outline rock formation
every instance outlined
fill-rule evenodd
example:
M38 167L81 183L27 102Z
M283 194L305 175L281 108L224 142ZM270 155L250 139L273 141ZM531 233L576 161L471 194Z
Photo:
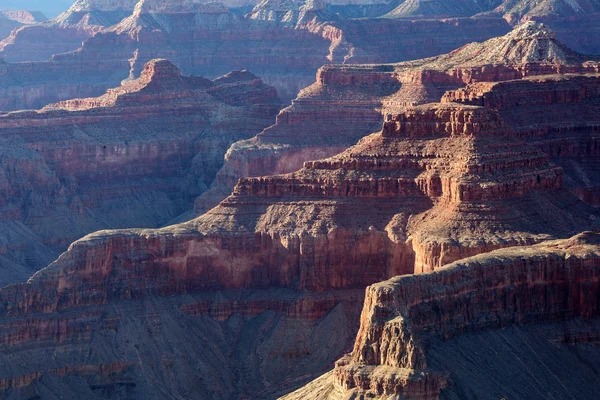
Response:
M2 161L0 171L0 203L3 207L2 254L2 284L25 280L36 269L52 259L72 241L92 231L104 228L140 226L155 227L165 223L191 207L194 198L210 185L228 147L235 141L250 137L271 123L280 105L274 89L264 84L255 76L245 71L232 73L212 81L198 77L182 77L177 67L165 60L154 60L146 65L141 77L109 91L99 98L69 100L49 106L40 111L18 112L0 115L0 129L2 133Z
M441 0L431 0L427 1L415 0L407 0L401 2L396 8L385 16L389 18L430 18L457 17L461 16L466 17L491 10L500 4L501 0L478 0L474 1L464 0L445 1Z
M136 2L129 0L121 0L117 1L105 0L92 1L88 0L77 0L68 10L62 13L52 20L30 26L26 26L12 32L12 34L0 42L0 57L7 62L42 61L51 59L53 55L72 51L81 47L82 43L102 28L114 25L131 13Z
M529 18L554 16L563 17L579 17L600 12L600 6L596 1L582 0L573 0L569 1L557 0L544 0L540 1L534 0L505 0L490 12L500 14L509 21L513 22Z
M338 362L333 373L323 377L283 400L306 399L332 400L360 396L382 399L394 396L410 399L472 399L488 397L542 399L548 396L587 399L596 398L595 388L600 381L597 374L598 354L597 344L600 321L599 285L600 281L600 234L587 232L569 239L549 242L531 247L498 250L451 264L433 273L395 278L368 288L361 318L361 327L352 353Z
M336 156L306 163L303 169L290 174L240 180L233 194L216 208L190 222L156 230L142 229L100 231L75 242L58 260L34 275L28 282L0 289L0 314L6 321L0 333L21 360L26 348L35 359L44 359L52 347L41 343L66 343L64 357L54 358L50 365L5 362L4 395L41 395L45 389L42 377L47 376L67 397L76 391L129 390L137 396L156 391L165 376L183 376L165 381L171 392L193 397L237 398L275 392L324 369L344 348L359 317L351 312L361 300L360 291L367 285L402 274L428 273L444 282L457 299L447 306L449 329L458 325L450 316L461 305L477 304L482 315L496 303L460 300L472 292L451 290L458 281L481 289L479 269L447 267L451 263L500 249L509 254L530 254L544 268L538 250L582 246L582 250L548 258L563 259L567 266L587 268L600 259L589 251L598 245L592 233L566 240L578 232L598 229L600 210L585 203L563 188L563 168L554 164L537 143L527 140L495 106L461 104L446 97L446 102L414 107L388 117L381 130ZM355 381L360 390L371 390L438 393L448 382L446 370L421 372L427 349L414 339L414 352L406 359L417 374L395 374L394 382L378 372L387 383L379 385L372 375L349 364L338 364L338 377L349 391ZM555 81L570 80L586 89L575 91L597 101L600 75L573 75L531 79L531 93L542 94L531 104L557 101L585 103L587 97L547 96L544 89ZM278 318L281 336L260 343L248 342L251 332L273 332L268 318ZM184 346L193 340L184 331L203 338L203 355ZM267 349L259 366L240 349ZM491 266L489 287L503 295L493 278L505 277L501 269ZM419 318L425 330L441 311ZM598 276L597 271L568 274L573 279ZM241 377L258 372L264 377L249 383ZM336 326L334 347L329 333L322 339L321 332ZM517 268L513 275L516 283L528 275ZM74 375L86 377L76 383L62 384ZM366 350L365 361L373 365L377 359ZM510 261L515 268L539 264ZM510 103L510 94L491 97ZM362 337L379 342L379 336L371 334ZM363 331L372 329L363 316ZM171 332L183 332L174 343ZM565 128L559 134L568 138L571 131ZM434 294L437 283L423 292ZM142 348L140 344L148 339L153 345ZM228 336L241 332L239 342ZM579 255L593 261L578 263ZM143 336L132 338L133 333L142 330ZM394 342L399 355L405 350ZM539 322L555 314L543 314ZM413 282L421 278L399 278ZM190 320L188 313L202 319Z
M597 1L579 0L544 0L540 1L524 0L506 0L494 10L479 15L487 18L492 17L502 17L513 25L528 20L533 20L550 25L567 45L583 53L600 54L600 41L596 38L600 37L600 27L597 23L600 13L600 5Z
M45 21L48 19L44 14L38 11L16 10L1 10L0 13L1 14L12 20L22 24L33 24Z
M14 78L21 83L3 96L7 104L22 103L24 108L37 108L53 102L81 96L96 96L128 77L135 80L146 62L157 57L170 59L186 73L214 78L232 70L248 69L276 88L284 102L295 98L300 90L313 82L316 70L325 63L392 62L440 54L474 40L484 40L507 32L508 24L500 18L426 21L414 21L374 18L366 19L347 19L344 8L349 8L347 15L376 13L377 8L383 11L387 4L368 0L352 4L342 1L327 3L263 2L246 16L236 0L222 5L197 1L175 3L153 0L146 0L135 5L126 17L116 23L127 11L114 8L115 4L108 2L78 2L68 11L52 21L18 30L0 44L0 55L8 62L37 60L28 69L37 71L36 75L22 75ZM77 72L67 78L54 76L54 71L74 68ZM86 86L94 85L100 73L104 84L85 91ZM44 88L36 82L39 74L45 76ZM134 3L122 3L128 8ZM375 32L365 36L365 31ZM40 62L52 58L52 62Z
M558 41L552 31L542 24L530 22L517 27L507 35L479 43L470 43L448 54L426 59L386 65L342 65L324 66L317 72L317 82L302 91L289 107L281 111L276 123L252 139L237 143L228 150L224 167L219 173L211 189L196 201L196 213L199 214L213 207L230 193L240 177L261 176L296 171L306 161L338 153L364 136L376 130L383 121L380 111L393 113L414 105L439 101L446 91L452 91L473 82L492 82L518 79L529 76L560 73L595 72L599 70L598 58L585 56L575 52ZM578 124L584 120L574 120L570 123Z

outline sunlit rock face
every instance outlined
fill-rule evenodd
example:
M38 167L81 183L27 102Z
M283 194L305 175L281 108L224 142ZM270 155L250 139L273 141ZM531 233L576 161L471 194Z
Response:
M491 395L495 397L543 398L549 393L565 395L583 399L594 399L598 377L595 372L598 354L596 343L600 329L600 305L598 301L600 270L600 236L593 232L585 232L571 238L528 247L509 248L465 259L428 274L398 277L369 287L353 352L336 363L335 370L282 399L316 399L331 400L358 397L381 399L398 396L410 399L474 399ZM528 371L522 382L514 378L516 363ZM523 385L523 381L533 381L541 384Z
M480 43L474 42L447 54L436 57L400 63L377 65L327 65L318 70L315 83L304 89L291 105L280 112L276 124L266 129L254 138L237 143L227 151L225 163L210 190L203 194L196 202L196 213L200 214L215 206L228 195L240 178L292 172L302 167L303 162L337 154L363 137L379 129L385 115L416 105L439 101L447 90L453 96L462 96L463 91L454 91L475 82L499 82L547 74L583 72L598 73L598 57L582 55L570 49L559 41L553 31L543 24L529 22L517 27L506 35ZM561 86L565 88L573 83L563 82ZM585 123L580 118L571 123ZM516 87L513 82L505 87ZM530 93L521 93L527 98ZM527 113L523 113L523 118L528 118ZM512 103L509 108L517 107Z
M257 386L213 385L240 370L226 362L211 362L210 381L169 381L179 392L216 393L228 398L260 392L275 393L267 383L278 382L279 388L324 370L353 337L359 314L332 310L356 310L366 286L400 275L422 275L398 279L423 290L422 298L398 289L404 297L425 302L408 309L407 317L418 321L396 332L396 313L404 310L404 299L381 305L381 313L391 307L389 329L378 330L370 322L387 321L379 314L372 319L365 317L351 359L340 362L334 374L339 390L360 394L421 396L434 399L450 386L446 369L427 370L427 337L438 338L437 315L449 323L441 327L456 335L472 328L466 317L478 322L491 310L506 310L482 325L481 330L501 324L530 322L529 308L522 308L522 318L510 319L512 307L508 301L528 289L529 276L547 277L538 287L578 287L565 303L558 288L545 304L533 299L527 305L548 304L534 321L544 323L560 313L553 304L582 304L578 299L593 296L597 245L594 233L570 238L582 230L598 230L600 212L564 187L565 170L551 161L543 146L555 140L502 114L513 101L505 85L529 86L529 106L576 103L583 111L599 99L597 73L534 77L497 84L494 104L463 105L458 94L444 98L444 102L409 107L386 118L381 131L366 137L339 155L306 163L301 170L285 175L241 179L231 196L198 219L164 228L99 231L72 244L67 252L24 284L10 286L0 291L7 338L15 338L13 344L42 352L37 340L63 340L71 350L79 333L66 327L65 336L37 320L64 318L67 314L79 322L90 317L89 332L103 332L115 350L114 338L129 330L129 313L147 315L147 311L125 311L137 304L152 304L155 327L150 328L158 350L168 347L175 356L183 351L178 346L170 347L169 330L161 330L168 315L195 314L204 318L193 322L180 315L181 324L202 332L213 327L202 348L220 347L222 320L241 329L271 330L258 322L276 315L297 333L291 315L302 322L303 337L316 338L299 342L288 328L278 340L267 336L261 345L252 342L247 348L279 348L286 353L290 364L280 364L281 352L270 350L261 363L265 376L274 376L272 368L288 365L286 372ZM63 377L82 374L79 368L64 373L62 358L47 368L33 365L7 374L6 393L40 393L39 375L46 370L60 382ZM93 365L77 390L101 383L115 385L96 372L114 364L114 357L81 357L76 365ZM138 363L128 355L114 377L131 383L142 393L151 373L137 374ZM419 311L440 293L455 296L429 313ZM108 308L119 310L120 318L99 318L81 312ZM574 309L567 317L593 317L594 304ZM467 302L474 290L461 291L459 282L481 290L482 300ZM335 347L321 333L324 326L337 329ZM562 271L581 267L566 282L549 267ZM567 129L551 133L568 138L574 131ZM143 354L144 360L155 359L156 349ZM275 293L288 293L286 300L274 300ZM566 86L586 89L568 91L560 82L571 82ZM221 350L211 353L210 359L223 357ZM580 135L581 141L594 136L592 131ZM510 259L497 268L498 256ZM367 290L366 310L371 310L371 301ZM480 305L472 315L468 303ZM568 127L569 113L562 119ZM572 152L557 157L574 157ZM63 386L68 393L76 388Z

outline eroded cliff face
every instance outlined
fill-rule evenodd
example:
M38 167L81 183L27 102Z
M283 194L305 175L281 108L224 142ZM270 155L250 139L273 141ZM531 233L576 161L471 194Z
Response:
M39 268L44 258L49 262L72 241L97 229L136 226L157 227L190 208L194 198L212 182L227 148L236 140L249 137L269 124L277 113L279 102L275 91L249 72L236 72L213 81L198 77L182 77L177 67L165 60L156 60L147 64L140 78L108 92L99 98L77 99L54 104L40 111L11 113L0 116L3 147L0 194L5 224L19 224L20 230L8 229L4 235L3 269L15 270L13 263L23 265L22 272L3 277L3 284L25 280L33 269ZM36 244L48 246L44 252Z
M393 64L373 65L327 65L320 68L314 84L304 89L288 108L281 111L275 124L251 139L237 143L227 151L225 163L211 188L196 201L195 211L198 215L215 206L228 195L240 178L291 172L300 168L304 162L336 154L377 129L383 121L383 115L401 112L408 107L439 101L448 90L458 96L463 92L456 90L474 82L494 82L520 79L537 75L598 72L598 63L595 58L582 55L570 49L557 40L554 32L542 24L530 22L516 28L509 34L480 43L470 43L448 54L426 59ZM573 124L583 121L574 119ZM522 93L526 98L531 94Z
M398 277L368 288L359 331L353 352L338 362L333 373L326 376L284 399L339 399L351 396L378 398L400 396L410 399L475 398L483 394L511 395L515 397L542 398L548 393L568 393L579 398L592 398L596 395L589 389L598 383L598 376L591 372L586 360L593 362L595 351L574 362L574 354L597 341L599 307L600 255L600 237L597 233L587 232L565 240L548 242L540 245L499 250L460 261L428 274ZM494 368L480 367L468 373L463 367L464 361L452 355L453 350L468 354L468 346L487 338L499 346L491 353L483 346L475 357L483 364L509 365L518 361L525 367L547 360L544 371L532 370L522 379L526 382L541 379L550 383L547 387L523 384L497 376L492 377ZM502 352L507 346L487 331L508 328L513 331L501 331L495 335L515 337L514 345L524 348L520 356L510 350ZM572 374L560 373L561 360L581 368L577 370L581 379L591 386L585 388ZM554 371L563 378L558 386L547 378ZM478 384L468 376L473 372L487 383ZM457 369L442 361L445 357L457 361ZM534 363L526 360L534 354ZM457 350L462 343L467 349ZM557 357L547 357L553 352ZM444 364L447 369L437 369ZM588 320L570 321L577 318Z
M498 19L488 21L476 19L433 21L405 21L375 18L354 20L344 17L343 7L351 8L347 16L353 16L358 7L380 7L381 3L363 2L348 4L344 2L290 2L257 4L255 10L245 15L241 10L251 4L191 2L172 3L144 1L116 9L112 3L74 5L70 10L48 23L40 24L16 31L0 45L0 53L7 62L36 61L24 69L37 70L36 75L27 73L17 65L8 69L16 72L13 78L19 85L0 84L4 89L4 101L0 109L38 108L50 103L75 97L100 95L107 88L117 86L124 78L136 79L145 63L154 58L169 58L186 73L214 78L232 70L247 69L260 76L266 83L276 87L284 102L295 98L300 90L313 82L316 69L327 63L392 62L439 54L474 40L483 40L506 32L510 28L504 20ZM69 71L73 65L77 73L64 76L60 70ZM40 75L45 77L43 83L37 79Z
M195 293L182 296L158 297L129 301L112 301L108 304L75 309L67 314L30 314L26 316L3 318L3 326L0 330L0 347L6 356L0 375L0 390L4 396L18 398L56 396L71 398L83 395L92 399L111 397L161 399L167 393L185 398L208 399L237 399L247 397L271 397L298 384L296 380L323 370L323 366L331 365L340 354L351 349L351 339L358 328L356 315L360 313L364 291L338 291L320 295L299 293L288 290L274 289L269 291L229 291ZM39 346L43 343L61 343L60 355L52 346Z
M515 130L518 136L539 147L544 153L549 155L552 161L563 168L564 173L563 178L564 186L586 202L595 206L600 205L597 162L599 121L596 112L598 106L597 97L599 89L596 85L596 74L575 77L571 76L531 77L518 81L510 81L498 83L473 83L462 89L446 93L442 101L447 102L457 102L499 109L501 115Z
M51 348L40 343L67 343L66 356L46 365L25 362L5 369L5 394L43 394L40 376L51 376L56 385L72 373L92 372L74 386L61 385L66 396L76 391L92 392L100 385L116 389L115 378L137 394L155 392L156 376L184 376L167 382L175 392L229 398L267 393L313 376L326 368L352 338L359 316L351 312L361 300L363 287L399 275L440 271L428 276L445 276L448 264L494 250L567 238L582 230L598 228L599 211L563 188L563 169L552 162L539 145L522 137L502 114L502 109L449 102L413 107L387 117L381 130L336 156L306 163L301 170L289 174L241 179L230 198L195 220L161 229L135 229L99 231L76 242L52 264L35 274L27 283L0 288L0 313L7 342L14 341L15 355L30 348L41 359ZM401 354L373 378L369 369L339 364L349 382L359 382L358 389L429 396L446 387L446 371L420 371L427 359L426 346L406 335L408 347L394 344L384 354ZM175 315L177 331L207 332L204 348L217 349L183 363L167 357L186 353L165 327ZM599 76L567 75L530 81L540 94L556 82L571 80L593 99ZM117 90L91 102L68 102L56 107L80 109L99 104L127 104ZM253 355L225 363L232 345L236 350L261 348L269 351L257 362ZM278 338L257 344L248 332L271 332ZM585 104L586 97L556 95L564 103ZM133 331L147 327L153 337L128 338ZM241 378L249 368L263 377L248 383ZM101 317L89 316L89 311L114 309L118 323L105 310ZM335 326L342 329L322 340L322 332ZM405 368L393 378L387 379L388 368ZM206 92L220 83L200 80ZM274 291L292 296L282 301L270 296ZM120 361L118 373L108 375L96 372L112 369ZM144 339L153 343L151 348L135 349ZM273 316L282 324L276 327L263 322ZM191 321L181 313L199 314L202 318ZM240 333L241 343L231 340L230 332ZM54 326L54 321L69 317L71 322ZM477 287L480 274L474 273L471 283ZM78 338L94 337L83 346ZM546 94L531 103L545 103ZM488 303L478 301L483 314ZM390 327L390 342L398 336ZM575 257L564 257L565 262L575 263ZM367 351L365 360L378 359ZM576 247L588 239L575 239ZM152 308L135 309L135 303ZM218 378L198 380L199 375ZM233 75L220 82L232 83ZM450 329L456 325L448 315ZM517 280L527 275L514 273ZM169 77L170 67L162 70ZM117 358L106 354L125 354Z
M51 59L53 55L69 52L80 48L83 42L102 29L116 24L132 12L135 3L129 0L112 2L106 0L94 2L78 0L67 10L48 22L45 17L32 14L19 15L19 20L28 25L14 31L0 42L0 58L7 62L45 61Z

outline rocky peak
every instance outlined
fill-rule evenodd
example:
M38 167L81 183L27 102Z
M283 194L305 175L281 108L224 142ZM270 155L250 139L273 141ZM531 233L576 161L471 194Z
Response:
M164 59L155 59L148 62L145 66L141 74L140 80L147 81L151 81L157 79L176 79L181 76L179 68L168 60Z
M213 10L226 10L222 3L198 0L182 0L175 2L163 0L140 0L135 6L134 11L134 15L162 13L186 13L203 12Z
M0 14L11 20L15 21L19 23L28 25L46 21L47 17L42 13L37 11L17 10L0 10Z
M138 0L77 0L70 8L67 12L79 12L102 11L132 10L136 4Z
M174 99L190 95L196 90L202 90L212 85L209 80L198 77L182 77L178 67L166 59L154 59L147 63L138 79L125 82L122 86L109 90L102 96L95 98L68 100L47 106L44 110L63 109L74 111L102 107L110 107L124 102L128 98L134 97L136 102L153 101L156 95L163 96L163 102L165 93L173 93L168 97Z
M466 45L444 57L440 57L437 61L443 61L450 65L487 65L492 64L519 65L536 63L541 64L581 65L585 60L584 56L572 50L557 40L554 32L548 27L543 24L532 21L529 21L516 27L506 35L488 40L482 43L473 43Z

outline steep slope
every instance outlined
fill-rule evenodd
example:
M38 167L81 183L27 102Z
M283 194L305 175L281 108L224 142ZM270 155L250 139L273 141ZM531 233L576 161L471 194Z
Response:
M378 399L400 396L409 399L448 399L509 398L545 399L549 396L565 398L592 399L596 397L595 389L600 382L597 372L599 355L597 345L600 323L599 315L600 237L597 233L587 232L566 240L551 242L526 248L509 248L463 260L430 274L398 277L368 288L361 320L361 327L352 353L337 363L334 373L326 375L297 392L282 398L286 400L303 399L335 400L361 396Z
M577 17L588 14L600 13L600 3L596 0L544 0L540 1L534 0L506 0L492 11L493 13L500 14L510 21L517 21L525 18L554 16L567 17Z
M425 1L419 0L405 0L389 13L384 16L384 18L433 18L456 17L468 17L473 15L491 10L498 6L502 0L456 0L452 1L434 0Z
M73 51L81 47L82 43L103 28L116 24L131 13L137 1L127 0L114 1L110 0L77 0L70 8L51 20L29 26L13 31L11 35L0 42L0 58L7 62L42 61L51 59L53 55Z
M400 111L410 106L438 101L447 90L454 90L470 82L511 80L533 75L576 72L597 72L598 68L597 58L581 55L563 45L549 28L541 24L530 22L517 27L507 35L479 43L468 44L446 55L402 63L382 65L344 65L324 66L317 72L317 82L302 91L289 107L281 111L276 124L250 140L237 143L227 151L225 165L218 175L212 188L196 201L196 213L201 213L213 207L230 193L240 177L260 176L296 171L306 161L335 154L377 129L383 120L380 110L385 114Z
M234 398L270 395L323 371L350 339L359 317L353 312L365 286L397 275L437 271L433 276L446 276L447 264L478 254L517 245L526 249L506 250L526 253L532 244L567 238L582 230L599 228L600 212L562 188L563 169L549 161L549 156L506 123L497 108L450 103L413 107L388 119L381 130L337 156L308 163L297 173L241 180L231 196L214 209L193 221L160 229L133 229L96 232L74 243L59 259L24 283L0 289L1 338L14 349L10 359L1 360L5 396L41 396L50 384L67 397L100 389L129 391L129 397L157 395L157 386L168 387L170 392L194 398ZM584 98L561 96L546 78L531 82L538 88L534 103L549 101L543 89L547 86L561 102L580 104L600 97L599 75L559 77L582 85ZM30 361L48 356L59 341L65 351L46 365ZM586 246L575 254L598 259ZM478 272L464 283L478 285ZM575 257L562 257L570 265L579 266ZM586 237L573 239L576 246L588 242ZM443 387L433 374L427 382ZM496 268L491 268L491 276L505 276ZM248 341L251 336L264 338L263 342ZM477 301L483 311L489 303ZM528 275L515 272L515 280ZM448 286L460 280L449 277ZM593 276L581 273L572 278Z
M251 136L271 123L280 105L274 89L264 84L255 76L246 72L235 72L213 81L197 77L182 77L176 67L166 60L154 60L146 65L141 77L98 98L70 100L50 106L40 111L22 112L0 115L0 130L2 134L2 167L0 171L0 195L3 212L2 284L25 280L36 269L53 258L72 241L92 231L104 228L140 226L155 227L165 223L191 206L192 200L210 184L222 161L223 155L232 142Z
M14 29L22 25L21 23L10 18L0 12L0 38L4 38L8 36Z

